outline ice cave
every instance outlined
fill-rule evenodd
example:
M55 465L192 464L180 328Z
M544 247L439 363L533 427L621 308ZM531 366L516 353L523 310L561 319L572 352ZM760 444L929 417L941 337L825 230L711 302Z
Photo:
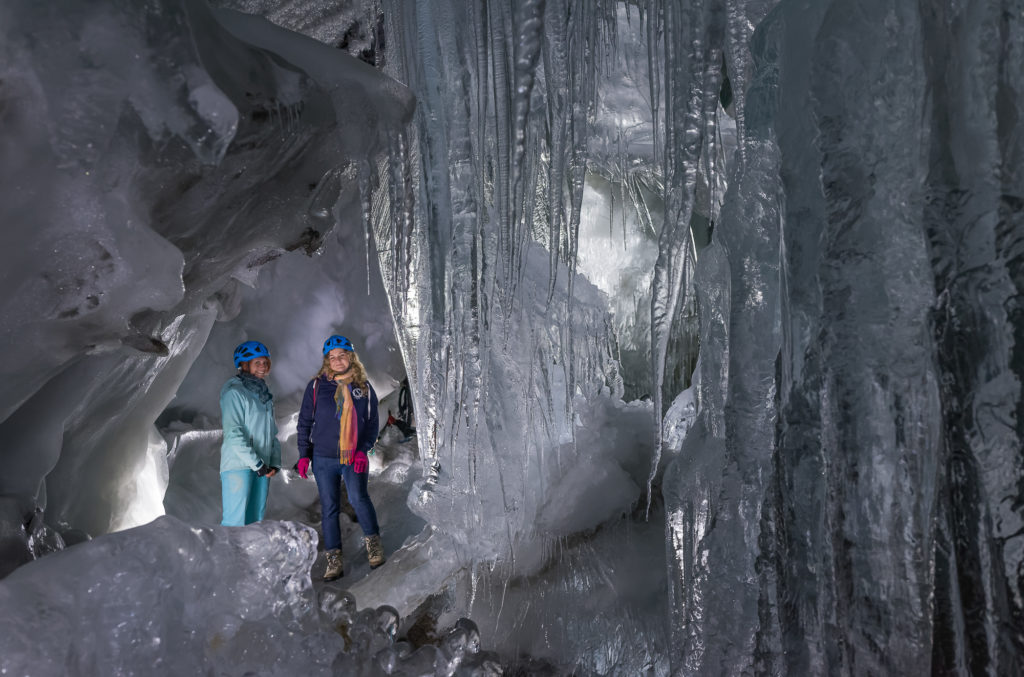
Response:
M1024 658L1024 2L1004 0L6 0L0 6L0 451L0 675L1023 675ZM345 576L325 583L317 485L297 473L297 411L326 337L340 332L356 344L385 416L404 412L406 427L382 426L368 474L388 562L371 571L351 517L341 517ZM282 460L263 522L221 527L219 389L233 375L232 348L249 339L266 343Z

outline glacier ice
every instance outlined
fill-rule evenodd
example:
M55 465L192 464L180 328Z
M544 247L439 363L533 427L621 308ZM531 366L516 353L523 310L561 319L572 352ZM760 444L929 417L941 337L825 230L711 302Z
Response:
M459 669L610 674L1015 674L1024 670L1024 511L1021 444L1021 196L1022 14L1009 0L908 4L871 0L499 1L291 0L151 3L11 3L0 9L0 218L19 227L0 229L3 351L0 438L8 471L0 479L0 572L22 565L0 587L26 605L70 589L44 587L32 572L156 537L188 538L174 517L63 549L66 545L152 518L165 482L167 511L199 526L218 510L207 472L218 428L211 398L229 345L264 331L279 351L273 376L287 455L296 390L313 371L319 334L353 326L384 393L406 374L414 388L419 446L374 465L395 549L384 569L354 574L343 596L305 594L278 617L244 621L231 609L212 616L228 651L285 670L279 655L249 641L302 619L283 642L317 670L456 673ZM282 521L224 537L245 540L281 529L297 560L274 562L300 579L316 567L309 533ZM315 506L310 484L278 484L276 518L306 521ZM358 651L339 654L320 623L361 614L373 630L352 630ZM13 655L58 654L23 634ZM113 667L111 653L65 655ZM156 659L202 661L147 648ZM233 10L265 17L314 41Z
M0 599L5 610L0 637L0 671L6 674L299 674L374 674L365 670L387 665L391 675L423 675L423 667L440 663L476 674L496 674L494 656L480 648L478 629L465 618L448 629L441 647L417 649L396 641L398 614L387 606L360 609L350 594L335 590L314 590L308 573L316 553L316 535L310 528L290 522L268 521L245 528L193 527L171 517L160 517L147 526L111 534L46 558L0 581Z

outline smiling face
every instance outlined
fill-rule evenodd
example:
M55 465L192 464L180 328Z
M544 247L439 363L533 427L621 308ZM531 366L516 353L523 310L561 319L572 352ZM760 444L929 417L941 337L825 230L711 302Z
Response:
M335 374L344 374L349 371L352 363L351 357L351 353L340 348L334 348L326 355L331 369Z
M271 366L271 362L269 358L265 357L259 357L247 362L243 362L240 366L241 370L257 378L262 379L270 372Z

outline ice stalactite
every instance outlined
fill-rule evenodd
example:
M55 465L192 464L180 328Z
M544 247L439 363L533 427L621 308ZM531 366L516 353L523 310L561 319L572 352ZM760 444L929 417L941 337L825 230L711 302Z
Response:
M407 323L398 329L417 381L418 411L426 462L443 466L451 490L465 491L487 504L495 492L507 506L523 499L518 457L531 448L535 454L551 442L546 433L510 434L507 396L490 385L511 376L528 404L515 418L540 416L539 430L564 428L567 409L577 388L574 370L581 361L598 364L591 351L608 349L574 345L573 322L559 323L543 318L557 308L569 318L589 316L591 309L576 305L572 267L585 162L586 116L593 104L594 80L588 60L601 51L597 39L602 3L573 2L487 3L468 7L443 2L386 6L393 33L403 39L389 65L400 79L410 82L420 97L417 126L384 169L390 205L379 204L375 231L400 247L382 256L393 308ZM537 275L535 237L546 243L550 263L543 275ZM598 315L582 320L604 332L607 323ZM555 387L558 413L545 393ZM547 289L546 297L538 307L536 290ZM477 482L498 483L486 491Z
M655 411L659 418L667 407L664 396L666 366L675 358L669 354L669 342L692 279L692 268L696 254L690 223L694 214L701 157L716 158L714 149L721 74L723 18L724 5L714 0L683 5L675 3L651 3L647 19L656 23L664 44L664 66L658 80L665 84L665 151L662 161L665 198L665 219L659 238L659 253L654 272L651 312L653 395ZM648 483L648 490L658 470L662 443L662 424L656 426L655 458ZM716 168L705 180L715 180L720 168Z
M459 553L455 562L432 564L437 576L423 597L482 566L497 566L500 577L534 572L552 552L544 543L563 536L568 521L547 514L573 476L573 464L603 454L600 444L577 449L573 442L579 423L574 408L621 385L611 353L611 328L606 303L598 290L577 276L576 263L590 121L595 105L597 75L614 26L611 3L557 1L522 3L384 3L388 34L396 36L385 68L418 93L417 122L407 135L394 137L392 159L378 167L382 188L375 204L374 231L380 244L382 268L416 399L417 424L426 480L409 499L414 510L435 526L419 548ZM511 613L494 599L496 620ZM620 474L632 491L640 488Z
M723 105L743 107L747 94L723 100L723 63L734 87L747 89L753 74L745 39L768 10L769 3L706 3L688 6L651 4L641 13L657 64L650 74L652 101L652 130L663 129L661 177L640 187L624 170L620 175L644 224L654 227L643 191L662 183L665 205L651 316L656 412L661 414L663 394L689 378L680 369L689 357L674 344L683 308L693 307L693 269L711 231L722 229L700 264L705 270L703 338L709 345L700 383L702 416L683 462L676 464L665 485L672 540L693 544L689 551L669 549L673 579L679 664L706 671L725 664L740 671L751 666L753 653L771 643L759 634L765 600L758 585L760 525L765 510L771 452L775 363L778 349L778 153L771 135L771 91L763 95L752 139L740 125L737 143L754 158L734 171L733 203L723 211L732 143L722 133ZM441 238L420 240L431 252L409 271L389 277L430 286L393 295L392 302L404 315L413 301L430 300L419 316L444 319L444 333L423 334L430 322L413 322L405 345L413 346L426 414L438 433L426 439L426 456L443 462L445 504L493 491L506 511L519 511L524 475L500 451L512 438L501 427L524 418L487 388L488 373L501 373L500 382L524 383L523 393L548 392L549 402L526 415L545 432L526 437L526 458L543 457L546 439L560 430L551 386L572 385L573 337L551 331L532 356L560 358L560 369L532 369L526 379L501 364L521 338L506 321L523 317L517 305L532 297L524 284L519 220L532 213L521 184L544 157L525 143L537 130L525 121L524 97L538 97L547 127L547 169L537 186L543 196L534 237L547 245L553 290L562 265L574 266L578 215L589 80L571 70L549 70L560 59L589 73L571 53L588 33L567 29L579 21L597 36L602 27L563 10L579 6L548 3L544 14L549 40L540 60L545 91L515 67L531 62L525 54L537 12L494 9L472 16L471 28L436 38L452 15L445 5L396 8L396 15L420 28L406 46L407 78L420 95L419 152L408 152L387 171L392 180L413 175L418 182L417 230L434 219ZM505 545L490 535L487 547L513 554L523 522L489 518L483 509L476 525L460 523L460 539L493 523L507 527ZM392 204L378 213L378 233L397 233L407 200L393 201L408 191L391 187ZM452 524L466 516L437 512L442 502L428 495L424 509L433 523ZM475 234L468 244L458 236L459 215L474 220ZM459 274L468 260L475 264L468 289ZM480 403L482 412L456 410L458 401ZM480 346L460 333L467 328L479 332ZM464 45L477 36L491 36L491 43ZM497 460L497 477L487 478L491 459ZM474 312L478 326L459 319ZM419 162L416 173L396 168ZM730 365L742 375L729 381ZM464 156L471 172L460 175ZM770 65L760 77L773 78ZM738 352L731 356L733 334Z

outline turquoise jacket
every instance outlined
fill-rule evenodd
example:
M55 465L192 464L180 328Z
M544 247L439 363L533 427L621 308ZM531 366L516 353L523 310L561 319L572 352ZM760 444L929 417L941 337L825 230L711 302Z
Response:
M274 414L273 398L265 382L240 372L225 383L220 394L223 434L220 471L248 469L255 470L262 463L272 467L281 468L281 451Z

